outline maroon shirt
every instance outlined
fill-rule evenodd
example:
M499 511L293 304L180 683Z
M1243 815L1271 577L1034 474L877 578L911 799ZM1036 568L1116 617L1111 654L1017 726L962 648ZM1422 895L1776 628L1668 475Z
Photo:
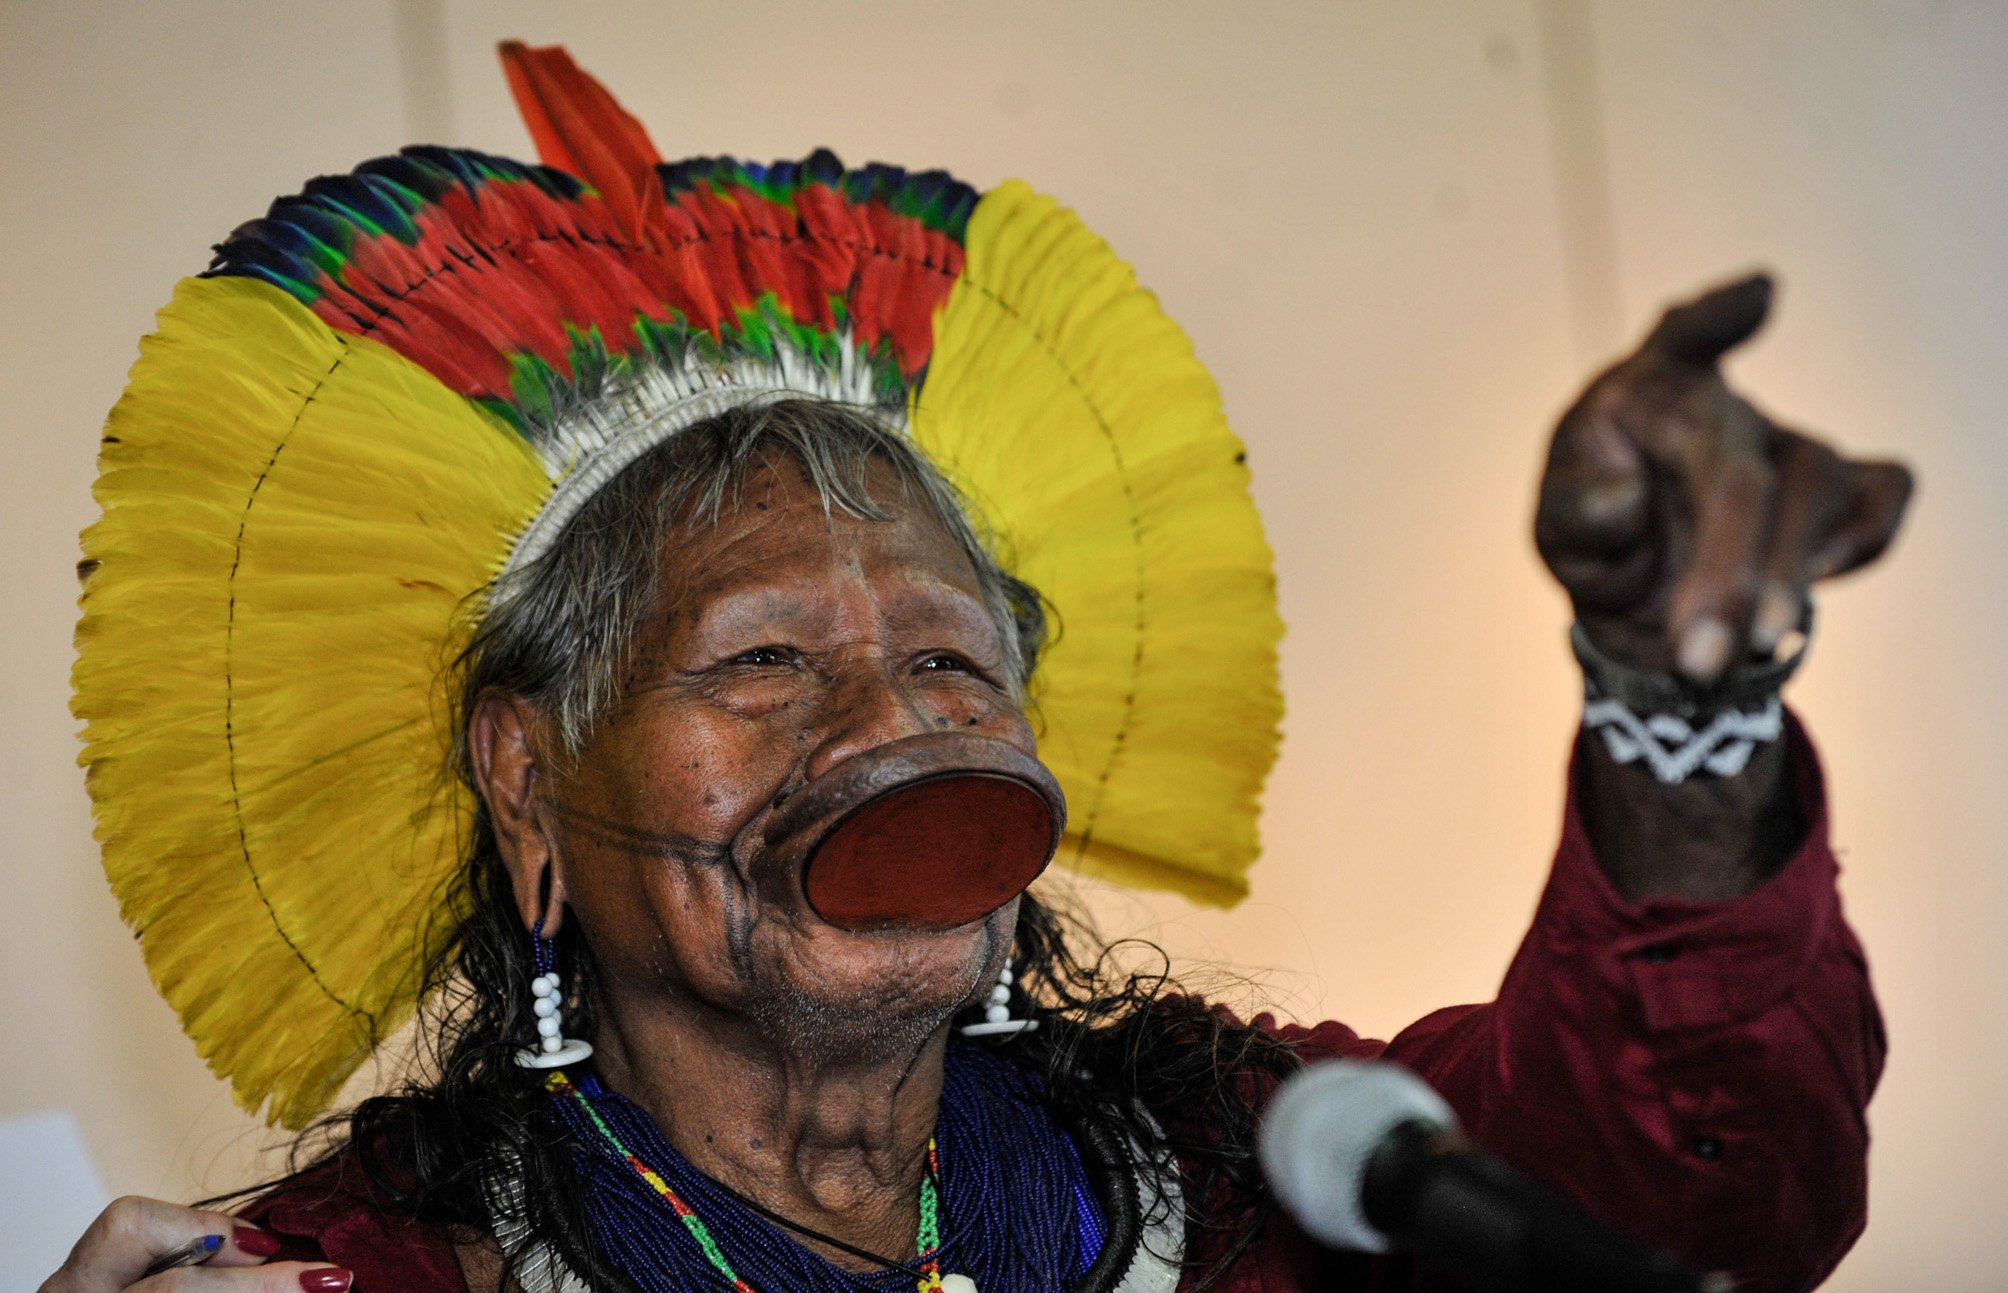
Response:
M1667 899L1629 904L1615 893L1593 855L1571 787L1557 859L1532 924L1492 1004L1438 1010L1385 1044L1361 1039L1338 1023L1277 1029L1307 1053L1397 1060L1425 1077L1453 1105L1472 1140L1575 1197L1590 1210L1708 1269L1729 1271L1742 1291L1810 1290L1830 1273L1866 1222L1866 1105L1882 1068L1886 1043L1861 947L1842 917L1822 779L1814 749L1795 720L1789 724L1790 761L1809 832L1792 859L1758 891L1727 904ZM1381 1293L1458 1287L1390 1262L1375 1263L1367 1282L1320 1284L1306 1241L1283 1226L1223 1287L1237 1293L1352 1287Z
M1623 901L1610 886L1589 845L1571 787L1557 859L1531 927L1493 1003L1438 1010L1386 1043L1362 1039L1341 1024L1278 1025L1266 1014L1255 1021L1298 1045L1308 1059L1331 1056L1396 1059L1425 1077L1455 1108L1472 1140L1579 1199L1587 1208L1711 1270L1728 1270L1745 1293L1783 1293L1816 1287L1859 1235L1866 1217L1866 1105L1883 1063L1885 1040L1861 948L1841 915L1821 776L1814 750L1796 722L1789 725L1792 770L1810 832L1796 854L1757 892L1732 902ZM356 1271L356 1293L467 1293L451 1245L441 1229L383 1215L351 1173L331 1170L320 1180L257 1201L247 1214L288 1240L285 1257L322 1257ZM1458 1287L1402 1260L1326 1255L1279 1217L1218 1286L1227 1293L1421 1292Z

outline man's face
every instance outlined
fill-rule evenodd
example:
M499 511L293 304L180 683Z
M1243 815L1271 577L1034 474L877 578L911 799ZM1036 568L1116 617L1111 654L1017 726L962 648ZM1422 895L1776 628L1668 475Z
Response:
M763 830L786 797L845 760L899 738L944 728L999 739L1032 754L1035 742L1004 672L1004 649L969 562L954 539L926 511L902 506L888 522L829 515L792 463L762 467L716 525L676 529L665 547L660 605L639 636L621 694L578 759L541 786L569 899L615 1008L671 993L826 1047L934 1027L988 984L1006 954L1017 902L957 929L848 931L823 922L805 901L798 867L778 862L763 845ZM897 504L898 484L888 468L874 475L875 498Z

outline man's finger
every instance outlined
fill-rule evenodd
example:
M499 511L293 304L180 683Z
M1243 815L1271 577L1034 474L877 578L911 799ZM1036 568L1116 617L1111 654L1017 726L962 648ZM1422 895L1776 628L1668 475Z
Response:
M1534 529L1537 550L1580 609L1617 609L1635 602L1650 585L1656 546L1652 542L1650 487L1642 454L1624 438L1612 418L1597 414L1595 389L1564 418L1552 445L1537 504Z
M1750 631L1750 644L1759 654L1772 652L1782 639L1800 626L1817 549L1836 521L1852 506L1854 491L1847 464L1827 446L1806 436L1780 432L1775 457L1778 476L1774 517Z
M1809 566L1809 580L1816 581L1852 571L1878 558L1894 539L1915 488L1914 476L1902 463L1886 461L1845 463L1852 482L1850 505L1822 538Z
M1774 282L1767 274L1759 273L1709 291L1692 300L1667 310L1641 349L1688 364L1703 366L1714 364L1724 353L1746 340L1759 329L1767 317L1774 294Z
M1536 543L1551 564L1572 559L1611 557L1630 550L1643 539L1650 520L1645 455L1625 437L1617 418L1624 399L1616 378L1608 374L1590 388L1560 420L1543 472L1536 516Z
M1744 642L1769 529L1776 472L1762 453L1741 450L1722 454L1709 474L1697 484L1695 545L1692 559L1674 591L1668 624L1678 670L1698 682L1711 683L1732 663Z

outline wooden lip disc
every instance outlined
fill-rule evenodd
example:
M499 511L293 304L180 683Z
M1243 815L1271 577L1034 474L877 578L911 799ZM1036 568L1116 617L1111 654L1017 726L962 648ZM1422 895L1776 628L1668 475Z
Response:
M997 773L955 772L910 782L875 796L845 816L812 851L803 880L807 900L821 918L844 929L896 925L950 928L980 919L1020 894L1045 867L1057 848L1060 826L1046 797L1027 781Z

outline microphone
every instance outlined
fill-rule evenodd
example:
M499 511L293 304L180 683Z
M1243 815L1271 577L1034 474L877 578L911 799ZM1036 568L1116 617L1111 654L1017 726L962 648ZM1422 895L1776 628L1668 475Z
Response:
M1393 1063L1334 1060L1311 1065L1282 1083L1263 1115L1258 1147L1261 1164L1280 1203L1311 1236L1327 1246L1381 1253L1397 1249L1414 1253L1477 1289L1515 1293L1730 1293L1733 1286L1724 1275L1697 1275L1672 1258L1606 1225L1526 1176L1463 1143L1449 1105L1421 1079Z

